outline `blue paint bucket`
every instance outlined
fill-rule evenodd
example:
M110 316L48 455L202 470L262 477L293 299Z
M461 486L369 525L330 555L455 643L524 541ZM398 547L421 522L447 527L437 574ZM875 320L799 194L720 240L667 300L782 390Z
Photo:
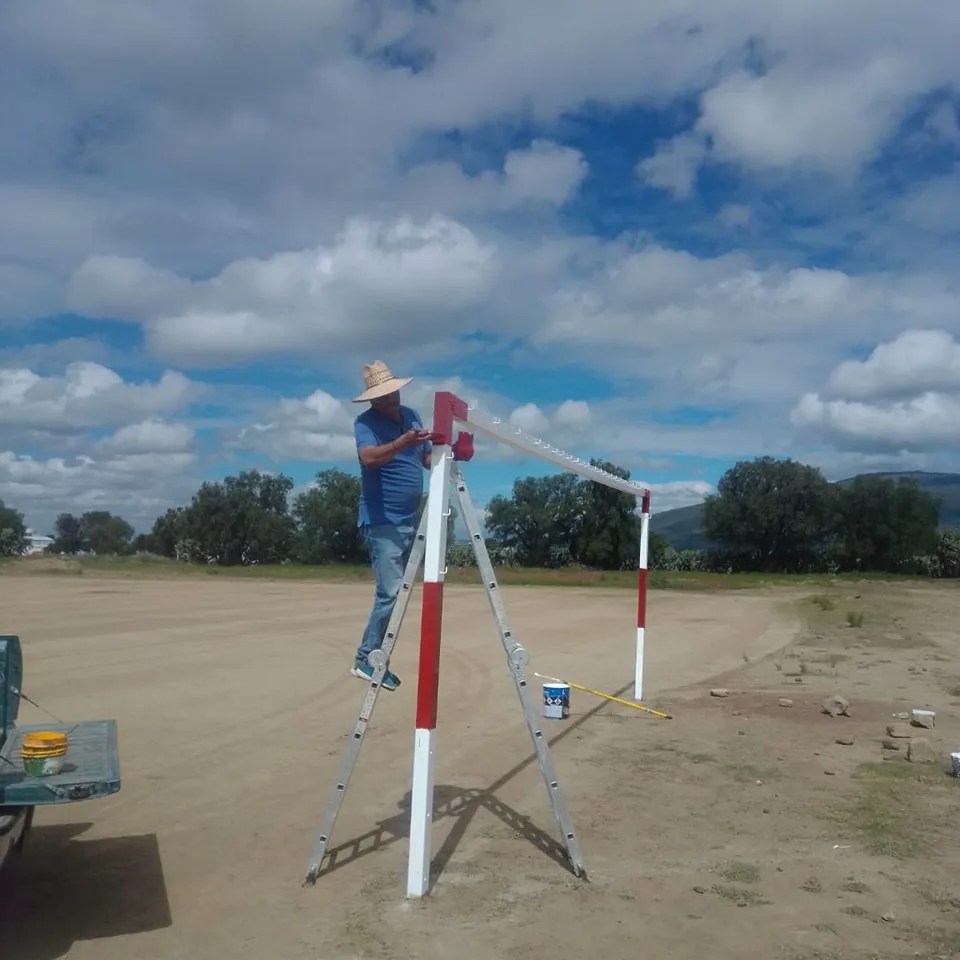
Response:
M570 688L566 683L543 683L543 693L544 717L551 719L565 719L569 717L570 699Z

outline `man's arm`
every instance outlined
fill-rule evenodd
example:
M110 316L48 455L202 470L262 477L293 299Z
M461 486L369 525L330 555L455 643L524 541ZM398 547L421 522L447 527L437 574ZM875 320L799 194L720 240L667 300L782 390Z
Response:
M368 426L358 421L355 425L355 437L359 461L364 467L374 469L384 466L399 453L411 446L421 443L429 435L428 431L411 429L396 439L383 444L376 444L376 436Z
M362 465L368 468L380 468L394 458L402 449L400 445L402 437L384 444L380 445L369 445L358 447L358 456Z

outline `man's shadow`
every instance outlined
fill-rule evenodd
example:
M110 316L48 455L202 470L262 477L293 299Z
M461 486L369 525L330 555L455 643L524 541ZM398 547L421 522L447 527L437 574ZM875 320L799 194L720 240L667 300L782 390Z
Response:
M573 868L564 845L532 822L529 816L522 814L497 798L495 793L537 760L536 752L531 754L484 789L465 788L451 785L435 786L433 821L456 816L456 823L434 856L431 864L430 881L431 888L445 869L476 813L482 809L490 812L552 860L573 874ZM363 857L386 848L398 841L409 837L411 794L408 790L399 803L401 812L377 823L370 831L328 849L321 867L320 876L346 866ZM552 748L606 707L608 701L604 701L569 724L564 729L547 742ZM621 697L633 687L629 682L613 695Z
M78 840L93 824L37 825L36 820L22 852L0 875L0 957L15 960L56 960L68 954L74 942L142 933L171 927L172 919L156 834L88 840Z

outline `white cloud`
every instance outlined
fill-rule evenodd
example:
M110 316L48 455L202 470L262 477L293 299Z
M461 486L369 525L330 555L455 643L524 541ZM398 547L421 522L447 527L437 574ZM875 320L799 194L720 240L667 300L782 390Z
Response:
M668 190L676 198L681 199L689 197L694 191L698 169L706 154L707 148L703 138L698 135L687 133L660 144L654 154L638 162L637 173L647 185Z
M101 458L82 455L72 458L52 457L47 459L19 454L9 450L0 452L0 498L22 511L32 529L50 532L57 514L68 512L78 515L90 510L108 510L121 515L140 530L149 529L154 519L169 507L187 502L198 485L195 475L198 458L196 453L161 451L111 455L105 451Z
M916 394L925 391L960 391L960 345L951 333L943 330L907 330L888 343L879 343L865 361L848 360L840 364L827 381L826 389L832 395L846 399L861 400Z
M929 75L923 64L900 54L879 53L865 62L825 67L810 74L807 62L785 60L760 77L740 70L729 75L704 95L697 130L712 138L714 155L722 159L731 159L762 169L823 171L834 174L850 174L870 160L907 105L909 98L925 88Z
M241 429L232 444L238 448L263 453L275 461L298 460L322 462L349 460L357 456L353 434L353 418L360 412L360 408L348 409L347 404L322 390L317 390L302 400L285 398L265 412L265 418Z
M557 409L554 415L554 423L562 429L566 428L574 430L584 428L590 424L592 420L590 406L586 401L565 400Z
M803 433L830 440L842 448L866 451L875 450L922 451L945 447L954 449L960 438L960 343L944 330L906 330L891 341L878 344L864 361L848 360L837 366L828 379L823 394L812 392L804 394L791 412L791 420Z
M0 429L40 430L52 433L67 433L81 429L129 422L154 414L182 411L199 393L201 387L176 370L166 370L155 383L129 383L113 370L98 363L78 361L68 364L62 376L42 376L27 368L0 369Z
M449 215L470 212L506 211L533 205L558 207L570 199L588 173L589 167L580 150L545 140L534 140L527 149L509 151L505 156L502 171L485 170L474 176L467 176L458 164L451 162L424 163L413 168L395 188L399 201L406 206L426 211L440 207Z
M351 221L330 246L234 262L211 280L191 282L140 263L113 258L88 260L73 279L71 307L97 315L122 309L129 318L142 320L150 346L159 355L193 362L226 363L290 352L324 355L343 348L376 347L391 330L402 328L406 348L430 343L441 329L447 339L468 328L469 311L487 295L498 270L496 251L461 224L440 215L419 223L406 218L386 223L360 218Z
M117 454L132 456L155 453L170 454L179 454L189 451L195 442L196 434L193 428L184 423L173 423L154 418L139 423L126 425L99 443L103 450Z
M928 391L908 400L874 404L845 400L823 400L815 393L804 395L792 413L792 421L798 427L818 430L827 436L849 444L910 449L921 449L932 446L955 445L960 441L960 399Z
M533 403L527 403L513 410L509 417L509 423L529 434L540 435L550 427L550 421L537 405Z

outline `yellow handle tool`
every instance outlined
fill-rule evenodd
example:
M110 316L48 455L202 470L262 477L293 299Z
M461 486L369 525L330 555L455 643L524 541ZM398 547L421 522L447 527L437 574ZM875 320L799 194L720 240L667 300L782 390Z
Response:
M647 712L664 719L672 719L672 715L658 711L648 707L629 701L568 681L561 680L557 678L546 676L535 672L534 675L542 679L552 682L564 684L592 695L636 709Z

